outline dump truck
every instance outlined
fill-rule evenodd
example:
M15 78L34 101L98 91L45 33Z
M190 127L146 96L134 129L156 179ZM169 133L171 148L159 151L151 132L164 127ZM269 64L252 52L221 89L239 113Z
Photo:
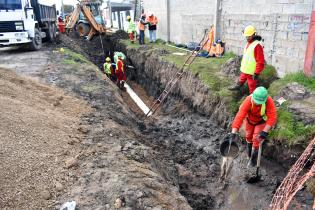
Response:
M56 38L56 26L57 14L55 6L49 6L41 4L36 0L2 0L0 3L0 46L23 45L28 44L32 50L38 50L41 48L43 39L47 40L52 41Z

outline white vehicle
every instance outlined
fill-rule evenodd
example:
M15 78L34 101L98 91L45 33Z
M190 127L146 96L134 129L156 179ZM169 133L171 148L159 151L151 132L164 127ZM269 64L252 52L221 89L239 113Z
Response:
M54 40L56 36L56 21L57 17L56 10L55 6L49 6L43 5L38 3L38 0L0 0L0 46L18 45L28 43L33 50L39 50L42 45L42 39L46 39L50 41Z

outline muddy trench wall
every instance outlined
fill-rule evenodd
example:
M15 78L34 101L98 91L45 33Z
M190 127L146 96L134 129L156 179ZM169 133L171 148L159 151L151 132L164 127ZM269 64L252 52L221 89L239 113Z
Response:
M164 103L162 107L172 112L172 107L174 107L178 101L183 102L196 112L209 117L211 121L216 123L225 128L229 126L233 117L229 111L226 102L222 100L218 97L211 94L211 90L206 86L202 82L198 77L188 72L187 72L178 83ZM148 94L157 98L174 75L179 70L173 63L163 60L158 56L165 52L158 50L150 50L146 47L142 47L138 49L128 48L124 45L112 39L112 41L115 51L120 51L126 54L130 63L136 68L128 70L128 77L143 86L147 90Z

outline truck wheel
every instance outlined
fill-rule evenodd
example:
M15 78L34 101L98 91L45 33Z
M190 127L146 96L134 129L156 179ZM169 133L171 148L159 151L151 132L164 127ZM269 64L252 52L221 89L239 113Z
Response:
M31 49L34 50L39 50L41 48L42 44L42 38L39 30L37 29L35 29L34 36L32 39L32 42L30 44Z
M56 35L56 29L54 24L53 23L49 23L48 26L48 28L46 32L47 41L53 42L56 36L55 33ZM46 39L45 40L46 42Z
M86 36L87 36L90 30L90 26L84 23L79 23L77 27L77 29L79 33L79 34L81 37Z

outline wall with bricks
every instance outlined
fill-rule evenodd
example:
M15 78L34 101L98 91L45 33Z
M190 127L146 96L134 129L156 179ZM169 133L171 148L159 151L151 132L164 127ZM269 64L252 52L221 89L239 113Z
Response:
M199 42L203 35L205 29L209 29L211 24L213 24L214 8L214 3L208 3L212 0L187 1L183 0L170 0L170 41L177 43L187 43L192 41ZM160 22L159 22L157 34L158 38L166 40L167 36L167 31L166 26L167 22L166 11L166 0L144 0L144 8L145 12L151 12L155 14L158 18Z
M257 29L258 34L262 36L264 40L264 50L267 63L274 65L278 71L279 75L282 76L287 73L303 70L305 53L312 7L312 0L262 0L254 2L247 0L223 0L221 6L221 20L220 24L221 28L220 33L227 44L227 50L241 54L241 53L246 42L241 35L242 31L246 25L254 25Z
M258 34L262 36L264 40L264 50L267 63L271 64L276 67L280 76L303 69L306 46L308 34L311 13L314 6L314 0L261 0L257 1L247 0L221 0L219 10L219 22L218 29L220 36L226 43L227 51L231 51L241 55L246 41L242 35L242 31L246 25L254 25L257 29ZM183 0L170 0L170 37L172 42L179 43L186 43L192 41L198 42L202 36L204 29L208 28L213 22L215 10L214 0L187 1ZM167 36L166 23L166 0L161 1L147 0L143 2L145 11L151 11L157 15L160 20L158 32L159 37L166 40Z

